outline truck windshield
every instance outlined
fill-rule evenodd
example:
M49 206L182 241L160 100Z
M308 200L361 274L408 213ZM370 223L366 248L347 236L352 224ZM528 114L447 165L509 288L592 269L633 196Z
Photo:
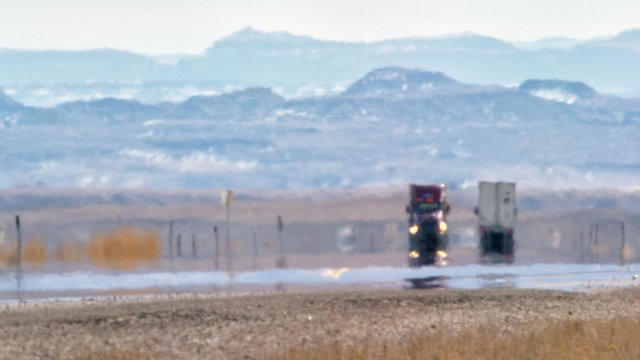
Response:
M430 213L440 210L441 207L439 203L424 203L417 205L415 208L417 213L421 214Z

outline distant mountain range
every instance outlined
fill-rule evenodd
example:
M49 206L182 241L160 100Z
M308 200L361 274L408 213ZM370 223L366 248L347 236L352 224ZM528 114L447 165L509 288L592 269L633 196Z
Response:
M187 119L236 120L240 121L291 118L303 113L305 118L320 119L342 119L347 120L359 117L381 118L392 117L445 119L462 120L481 117L485 120L502 120L514 118L533 121L541 117L588 122L597 121L617 123L631 123L640 122L640 99L603 96L585 83L559 80L526 80L517 88L462 83L442 73L395 67L375 69L352 84L341 93L333 96L287 99L264 87L254 87L220 95L194 96L180 102L163 102L155 104L147 104L132 100L110 98L88 101L76 101L63 103L51 108L41 108L25 106L8 96L0 89L0 109L6 127L19 122L30 124L63 124L105 122L137 122L153 119Z
M235 89L256 86L270 87L286 97L299 97L339 94L348 85L364 75L363 69L393 66L429 69L445 73L461 81L486 85L493 84L513 86L531 78L583 81L605 93L627 96L640 96L640 35L640 29L629 30L612 37L582 41L560 38L550 38L531 43L513 44L494 38L472 34L465 34L436 38L408 38L365 43L351 43L319 40L283 32L267 33L247 28L216 42L199 56L185 56L166 61L166 57L152 57L109 49L82 51L40 51L0 50L0 84L10 95L26 104L50 106L72 100L91 100L108 96L145 102L180 101L194 95L209 95L229 92Z
M171 187L194 188L231 187L261 188L343 187L412 182L445 182L454 187L465 187L480 179L512 180L524 185L551 188L619 186L637 186L640 180L640 153L636 151L640 132L640 99L604 95L582 82L538 79L525 80L519 87L471 84L457 80L443 73L396 67L386 67L373 70L335 95L287 99L266 87L253 87L220 95L192 96L183 101L150 103L113 98L66 102L53 107L25 106L0 91L0 187L40 185L62 187Z

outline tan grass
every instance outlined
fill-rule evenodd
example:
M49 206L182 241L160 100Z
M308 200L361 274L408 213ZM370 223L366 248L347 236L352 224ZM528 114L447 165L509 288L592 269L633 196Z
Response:
M31 238L25 245L22 251L22 257L23 263L32 266L42 266L48 259L48 253L43 241L37 238ZM17 244L15 241L10 244L6 244L0 248L0 265L7 266L17 266Z
M69 241L63 241L57 248L55 252L55 259L60 262L67 263L78 263L85 259L87 250L85 245L81 244L77 242Z
M23 251L23 259L25 263L34 266L41 266L47 261L48 257L47 250L45 246L43 241L37 238L31 238L26 244Z
M0 267L9 266L15 266L17 263L16 247L8 244L3 245L5 246L0 246Z
M454 334L442 329L424 334L413 334L405 339L396 341L385 339L352 343L347 339L338 339L320 346L310 345L299 345L273 357L279 359L453 359L565 359L569 360L594 359L640 359L640 344L637 337L640 332L640 318L617 318L610 320L577 320L549 321L543 324L531 324L524 328L508 332L490 328L468 329Z
M88 255L93 264L99 267L103 268L119 270L133 270L143 266L147 266L157 260L161 253L162 247L157 232L148 230L126 227L122 227L114 230L108 233L101 233L94 236L90 241L88 247Z

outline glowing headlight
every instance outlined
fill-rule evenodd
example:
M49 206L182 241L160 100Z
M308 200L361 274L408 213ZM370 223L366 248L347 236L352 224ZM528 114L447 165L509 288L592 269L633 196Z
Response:
M419 230L419 226L416 224L415 224L410 227L409 228L409 232L411 235L415 235L417 234Z
M408 253L409 257L414 259L419 257L421 255L416 251L414 250Z
M448 225L443 221L439 221L438 226L440 233L440 234L444 234L448 229Z

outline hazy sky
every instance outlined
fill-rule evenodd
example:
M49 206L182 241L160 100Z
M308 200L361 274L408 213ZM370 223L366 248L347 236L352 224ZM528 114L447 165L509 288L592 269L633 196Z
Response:
M295 34L306 35L325 39L369 41L410 36L434 36L468 31L515 41L529 40L558 35L581 39L614 34L624 29L640 27L640 0L395 0L391 1L375 0L0 0L0 48L57 49L83 49L107 47L152 54L173 53L198 53L211 45L215 40L248 26L267 31L285 30Z

